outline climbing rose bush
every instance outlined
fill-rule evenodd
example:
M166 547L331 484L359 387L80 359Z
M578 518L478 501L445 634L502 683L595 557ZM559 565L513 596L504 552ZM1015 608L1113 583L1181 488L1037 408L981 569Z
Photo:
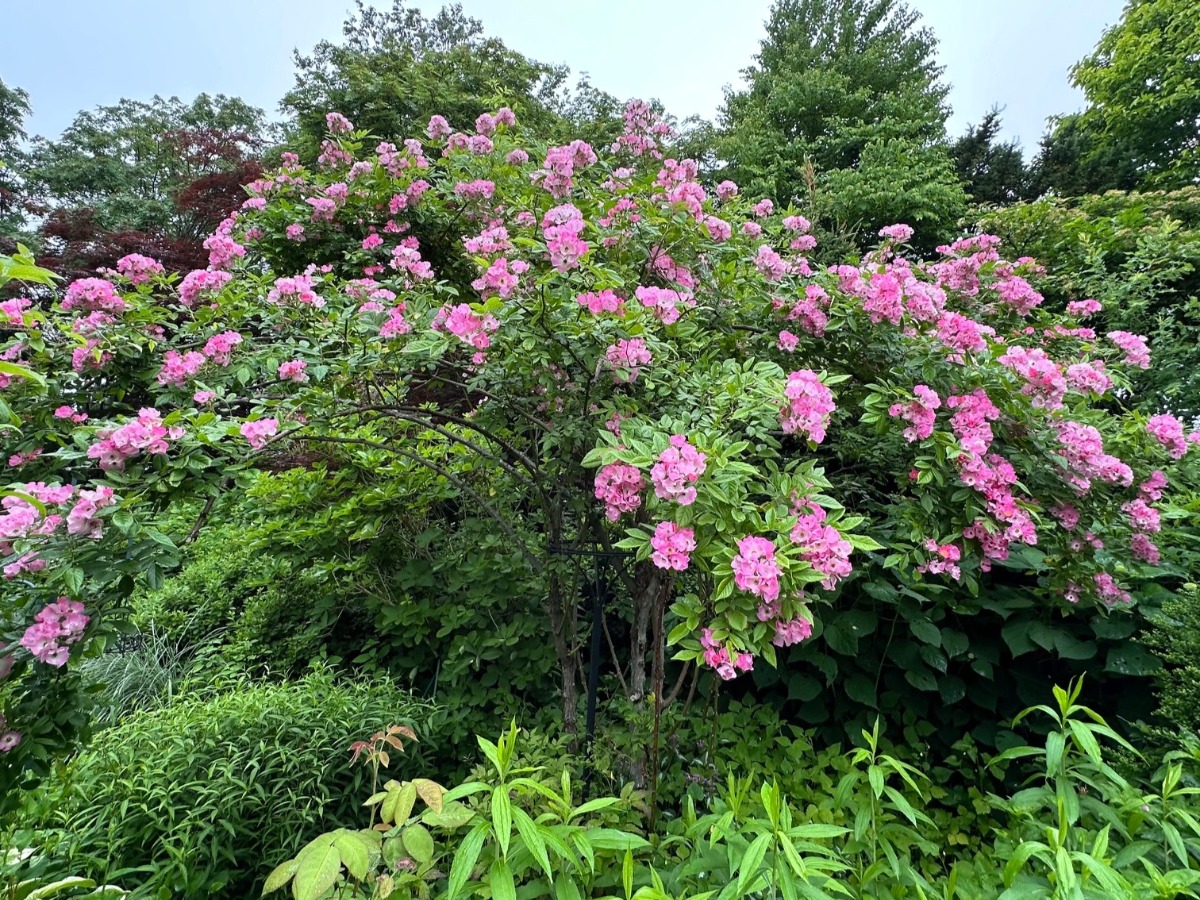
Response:
M38 732L38 693L104 632L135 577L156 579L174 549L152 526L154 511L171 500L238 490L245 472L290 452L344 452L428 467L514 539L513 515L546 540L522 546L532 566L547 566L547 629L560 651L566 694L574 683L573 598L549 553L564 545L628 551L624 582L635 636L634 675L643 668L648 628L680 658L732 678L821 631L822 614L861 580L887 579L940 604L980 592L993 567L1034 546L1045 561L1033 590L1043 604L1104 615L1133 602L1129 583L1169 564L1156 544L1172 484L1193 479L1197 436L1166 412L1147 422L1119 410L1128 369L1151 365L1146 340L1121 331L1099 336L1081 322L1097 305L1075 303L1064 317L1043 310L1033 259L1006 260L995 236L964 237L925 261L908 256L904 223L882 229L879 247L856 263L821 269L806 257L815 244L802 212L742 193L728 180L710 192L693 163L664 153L668 130L636 102L626 113L626 133L611 147L545 146L523 135L511 110L501 110L462 132L435 115L426 134L391 144L330 113L330 134L312 167L285 153L283 167L252 184L244 207L208 238L209 269L175 276L143 256L66 287L59 300L43 288L3 307L3 400L15 423L4 433L10 470L0 529L6 581L0 621L0 669L11 682L5 734ZM501 514L491 485L512 495Z

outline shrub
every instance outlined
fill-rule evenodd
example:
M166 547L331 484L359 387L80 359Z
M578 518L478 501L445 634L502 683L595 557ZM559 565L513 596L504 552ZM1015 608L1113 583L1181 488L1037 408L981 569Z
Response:
M1147 335L1155 348L1156 362L1151 369L1134 375L1128 403L1153 412L1166 407L1178 415L1200 416L1200 354L1193 336L1200 320L1200 186L1173 191L1141 192L1110 191L1102 195L1065 199L1052 197L988 211L981 218L978 226L1001 237L1014 254L1034 256L1048 271L1040 287L1050 304L1061 306L1072 300L1097 299L1103 309L1088 322L1100 335L1117 329Z
M125 609L130 580L157 581L172 543L151 526L171 499L247 493L260 469L329 471L351 459L368 521L349 535L349 557L372 560L411 506L490 518L491 544L473 551L482 565L519 552L539 605L535 640L516 632L516 650L553 648L566 731L575 729L588 624L578 602L589 568L579 554L629 554L613 580L611 668L629 701L658 713L682 694L681 662L745 683L766 678L785 647L801 644L778 676L810 722L850 723L866 708L907 711L925 728L996 721L1057 658L1068 667L1106 654L1110 670L1130 673L1128 642L1127 608L1182 581L1190 561L1160 536L1197 464L1183 421L1120 408L1150 360L1141 336L1122 332L1109 338L1041 305L1036 264L1003 259L995 237L963 238L924 263L910 255L911 226L885 226L877 249L835 271L812 268L810 220L722 184L710 195L692 163L657 158L667 128L646 105L631 104L616 149L544 145L515 125L511 109L480 118L477 134L453 133L440 118L402 150L330 113L327 145L313 170L288 158L209 241L212 267L175 280L121 275L72 283L62 300L12 305L13 361L33 368L5 393L21 423L21 492L41 504L13 498L5 565L23 573L0 608L0 634L22 644L6 684L5 715L22 737L0 767L67 750L70 735L33 730L56 713L45 693ZM87 605L60 645L59 612L67 602ZM493 612L486 592L474 617Z
M164 708L139 713L98 734L92 746L72 761L61 782L62 795L53 822L61 831L62 849L73 867L93 877L132 883L140 879L145 896L247 898L266 868L300 847L306 829L319 828L354 815L364 783L362 771L349 768L347 751L354 738L392 723L424 721L430 709L385 681L338 682L327 672L317 671L295 682L274 685L247 682L208 698L182 695Z
M1158 678L1159 702L1156 718L1167 727L1151 729L1157 741L1176 746L1182 734L1200 734L1200 593L1194 584L1189 589L1181 592L1165 604L1153 628L1147 636L1147 641L1163 659L1164 667Z
M1108 765L1105 754L1115 745L1130 746L1094 711L1078 704L1082 684L1053 689L1054 703L1025 710L1012 725L1035 716L1050 728L1042 745L1013 747L988 763L1021 788L982 799L998 820L976 846L960 847L926 810L934 789L929 775L882 749L878 727L862 733L856 747L810 766L807 782L794 795L778 781L731 772L699 804L688 798L676 818L638 817L630 791L577 804L568 772L552 782L541 769L521 767L515 726L496 743L478 740L488 763L472 780L449 790L427 779L389 780L369 798L357 824L382 826L359 832L348 826L315 837L267 877L267 894L290 883L294 897L452 900L456 897L624 897L630 900L671 900L678 897L805 897L814 900L954 897L1059 900L1134 900L1197 897L1200 824L1195 817L1199 790L1182 754L1168 754L1149 784L1130 783Z

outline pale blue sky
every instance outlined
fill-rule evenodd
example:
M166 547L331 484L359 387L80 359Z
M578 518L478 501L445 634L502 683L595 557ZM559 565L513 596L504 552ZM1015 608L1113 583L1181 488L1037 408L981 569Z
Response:
M275 115L278 99L292 85L292 49L308 50L322 38L338 39L349 0L0 0L6 32L0 42L0 78L29 92L35 110L29 132L56 136L79 109L158 94L189 99L201 92L235 94ZM461 0L466 12L482 20L487 31L528 56L589 73L594 84L620 97L658 97L674 115L713 115L721 100L723 85L740 83L739 73L757 49L770 0L609 0L550 5L543 0ZM1078 109L1082 97L1068 85L1068 67L1092 48L1105 27L1118 21L1123 0L909 0L937 35L947 79L953 84L951 134L957 134L996 102L1005 107L1005 134L1019 138L1028 150L1036 144L1047 116ZM414 4L428 15L441 4L423 0Z

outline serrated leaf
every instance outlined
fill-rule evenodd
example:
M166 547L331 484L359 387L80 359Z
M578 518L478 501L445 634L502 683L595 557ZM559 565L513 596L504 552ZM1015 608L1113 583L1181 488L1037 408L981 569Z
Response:
M418 794L427 805L436 812L441 811L444 797L446 791L442 786L428 779L418 778L412 781Z
M454 855L448 882L447 900L455 900L469 880L490 827L486 821L481 821L469 831Z
M743 856L738 867L737 891L739 896L744 895L749 884L756 874L763 861L772 838L771 833L765 833L758 836L750 845Z
M500 785L493 789L491 807L492 821L497 841L501 850L501 856L507 856L508 849L511 837L512 826L511 803L506 786Z
M381 815L384 822L392 824L403 824L408 818L415 803L417 795L416 786L410 781L397 788L391 789L381 808Z
M445 804L439 813L428 809L420 820L428 825L441 828L452 829L457 829L470 822L474 815L471 809L463 804L452 801Z

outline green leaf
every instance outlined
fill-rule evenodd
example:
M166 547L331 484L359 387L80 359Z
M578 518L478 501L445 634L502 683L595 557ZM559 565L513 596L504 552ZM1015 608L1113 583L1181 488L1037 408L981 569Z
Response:
M22 897L26 900L42 900L62 893L95 888L96 884L94 880L76 876L70 876L41 886L26 894L21 891L22 885L18 883L15 896Z
M440 812L429 809L421 817L421 821L427 825L448 829L457 829L471 821L475 814L471 809L463 804L454 801L444 804Z
M619 798L611 797L601 797L586 802L575 808L568 816L568 821L580 816L582 816L608 808L620 802Z
M526 847L542 868L548 879L553 879L554 875L550 864L545 841L538 832L538 827L524 810L518 807L512 808L513 820L518 832Z
M469 880L479 856L486 836L491 826L488 822L482 821L475 825L463 840L454 855L448 882L447 900L455 900Z
M796 826L788 830L788 835L794 838L800 838L808 840L822 840L839 837L849 833L850 829L844 827L817 823L809 823Z
M575 882L564 873L560 873L554 882L554 892L555 900L583 900L579 888Z
M763 833L752 842L738 865L738 895L744 895L749 884L756 874L764 859L772 838L771 833Z
M909 620L910 629L917 638L927 644L934 646L940 646L941 640L941 632L936 625L924 618L917 617Z
M381 808L381 815L384 822L392 824L403 824L408 818L415 803L417 794L416 787L412 782L408 782L397 788L389 788L388 796L384 801Z
M1060 657L1067 659L1084 660L1093 658L1097 652L1097 645L1091 641L1077 639L1066 631L1059 631L1055 638L1055 647Z
M938 686L937 679L931 671L923 666L916 666L905 671L905 680L914 687L920 690L927 691L932 691L936 690Z
M1031 641L1045 650L1053 650L1055 646L1058 630L1038 621L1034 621L1029 624L1028 631L1028 635Z
M877 708L877 698L875 686L871 679L861 674L856 674L847 679L845 686L846 695L858 703Z
M941 632L941 644L948 657L953 658L958 656L966 652L969 646L969 640L966 635L961 632L947 628L943 628Z
M504 785L499 785L493 790L491 805L492 820L497 841L500 847L502 856L506 858L511 837L512 825L511 803L508 793L508 788Z
M81 595L85 578L83 570L77 567L68 567L63 572L62 578L68 593L76 596Z
M512 872L507 861L502 858L494 861L489 873L489 883L491 888L493 900L516 900L516 891Z
M298 866L292 881L292 892L295 900L317 900L331 890L337 879L341 869L341 857L334 844L332 835L323 835L305 847L297 857Z
M591 846L596 849L621 851L642 849L650 846L646 840L637 835L621 831L617 829L597 828L586 831L586 839Z
M1030 639L1029 634L1031 624L1029 620L1021 619L1009 623L1001 629L1001 635L1014 657L1033 651L1034 645Z
M1161 660L1146 651L1139 645L1132 643L1128 643L1113 648L1109 651L1106 662L1105 671L1138 676L1151 675L1161 670L1162 664Z
M401 834L403 845L409 856L417 862L424 864L432 861L434 852L434 841L428 830L421 825L415 823L404 828Z
M357 834L347 831L339 831L334 834L333 841L340 855L342 864L355 879L362 881L366 878L370 864L370 849Z
M834 652L846 656L856 656L858 652L858 634L854 632L850 624L842 618L827 626L822 634L824 640Z
M290 859L276 867L268 876L264 884L262 893L265 894L273 892L281 888L289 882L297 870L297 863L296 859Z
M844 536L854 549L867 552L882 550L886 548L869 536L857 534L848 534Z
M938 685L941 696L944 703L951 705L958 702L964 698L966 694L966 687L964 682L959 678L955 676L947 676L940 679Z

